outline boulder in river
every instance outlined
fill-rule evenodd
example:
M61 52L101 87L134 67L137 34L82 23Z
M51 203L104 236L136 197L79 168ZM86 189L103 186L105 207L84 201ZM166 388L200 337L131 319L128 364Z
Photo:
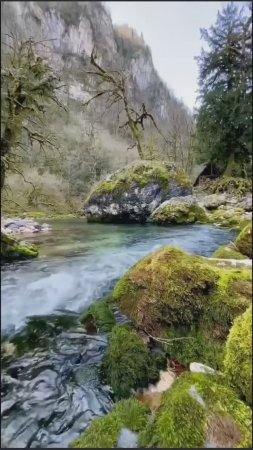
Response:
M151 222L161 225L178 224L188 224L196 222L201 223L208 223L208 218L204 208L199 205L193 196L186 196L184 197L180 197L172 198L164 202L154 210L151 216Z
M140 161L123 169L119 170L105 180L99 183L91 192L85 204L84 212L88 221L120 223L145 223L152 212L158 206L164 201L174 197L188 195L192 193L192 186L191 182L183 171L177 170L175 166L171 164L163 162Z

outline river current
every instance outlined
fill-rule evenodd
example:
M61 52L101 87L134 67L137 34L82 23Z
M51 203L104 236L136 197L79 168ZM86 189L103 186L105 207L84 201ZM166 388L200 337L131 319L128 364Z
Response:
M21 332L30 320L43 319L49 326L58 315L72 317L73 325L60 332L57 337L49 335L43 349L34 350L13 360L2 369L2 410L2 448L67 448L71 441L79 436L95 417L102 415L109 411L112 405L109 387L100 384L98 374L99 366L107 345L107 337L103 335L89 336L81 326L74 323L79 313L111 291L115 283L128 269L145 255L166 245L177 246L192 254L210 256L219 246L234 240L236 233L210 225L195 225L163 227L148 225L112 225L88 224L82 219L48 221L53 228L48 234L33 235L30 239L41 247L39 259L2 266L1 307L1 326L2 336L10 337ZM116 320L123 320L119 314Z

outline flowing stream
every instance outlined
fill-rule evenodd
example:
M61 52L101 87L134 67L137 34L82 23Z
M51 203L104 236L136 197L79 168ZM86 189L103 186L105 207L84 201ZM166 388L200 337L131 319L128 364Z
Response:
M107 346L107 337L103 335L88 336L78 321L78 314L85 310L89 305L111 291L116 281L134 264L145 255L166 245L178 246L192 254L210 256L219 246L234 240L236 233L208 225L158 227L150 225L112 225L88 224L81 219L47 221L53 226L51 232L34 236L30 239L41 247L39 259L2 266L1 307L1 324L2 338L17 336L25 330L32 330L31 339L35 342L39 342L38 347L4 365L2 369L1 415L2 419L2 448L67 448L71 441L79 436L95 417L102 415L109 411L112 405L109 387L101 385L98 375L99 366ZM124 321L124 317L116 313L117 321Z

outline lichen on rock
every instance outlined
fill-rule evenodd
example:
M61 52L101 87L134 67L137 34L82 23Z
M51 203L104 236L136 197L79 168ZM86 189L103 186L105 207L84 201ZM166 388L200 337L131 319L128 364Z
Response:
M85 204L85 212L88 221L132 223L130 222L144 223L157 206L167 199L178 196L182 196L191 194L192 186L191 182L183 171L177 170L174 165L163 162L140 161L119 170L105 180L100 182L91 192L88 197Z
M224 364L225 368L225 374L231 383L238 391L241 396L250 404L252 404L252 306L245 313L235 319L234 323L230 331L226 346L226 351Z
M173 198L164 202L154 210L151 216L151 222L161 225L176 224L188 224L196 222L199 223L207 223L209 220L204 208L198 204L196 200L191 196L181 197Z
M38 256L38 250L36 246L32 244L25 243L14 238L6 234L1 232L1 258L2 262L8 262L16 260L20 260L33 258Z

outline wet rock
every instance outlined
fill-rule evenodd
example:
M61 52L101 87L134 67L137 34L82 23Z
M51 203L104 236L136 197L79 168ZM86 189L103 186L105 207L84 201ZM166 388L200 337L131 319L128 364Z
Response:
M38 223L32 219L15 219L2 217L1 220L1 225L3 232L7 233L8 234L31 234L41 232L48 232L50 229L49 225L45 223L41 224Z

